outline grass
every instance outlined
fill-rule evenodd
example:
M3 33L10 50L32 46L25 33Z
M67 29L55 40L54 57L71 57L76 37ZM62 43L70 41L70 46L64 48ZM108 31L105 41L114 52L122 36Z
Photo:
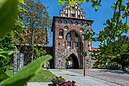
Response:
M53 79L51 78L55 78L55 75L53 74L48 70L40 70L40 72L31 78L28 82L49 82Z
M53 79L51 78L55 78L55 75L53 74L48 70L40 70L40 72L32 77L28 82L49 82ZM7 70L6 73L9 77L12 77L13 75L13 70L11 69L9 70Z

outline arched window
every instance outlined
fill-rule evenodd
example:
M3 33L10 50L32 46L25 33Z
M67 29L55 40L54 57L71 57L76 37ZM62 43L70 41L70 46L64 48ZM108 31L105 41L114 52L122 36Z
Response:
M80 32L84 32L84 29L82 28L80 28Z
M78 42L78 34L75 33L75 42Z
M75 38L78 38L78 34L75 34Z
M69 24L73 24L72 20L71 22L70 20Z
M76 20L75 25L78 25L78 22Z
M66 35L67 45L66 44L67 48L72 48L70 49L78 48L79 45L80 47L80 40L81 42L79 34L74 31L71 31Z
M68 17L68 14L65 14L66 17Z
M66 31L70 30L69 29L68 26L65 26L64 29Z
M71 42L69 41L67 41L67 46L70 47L71 46Z
M62 21L60 20L58 20L58 23L62 23Z
M83 26L83 22L81 22L80 25Z
M67 24L67 21L65 19L64 24Z
M59 32L59 38L63 38L63 29L60 29Z
M78 47L78 42L75 42L74 45L76 47Z
M86 22L85 27L89 26L88 22L87 24Z
M72 10L76 9L74 8L76 7L72 6Z
M70 40L71 38L71 34L69 32L67 35L67 40L71 41Z

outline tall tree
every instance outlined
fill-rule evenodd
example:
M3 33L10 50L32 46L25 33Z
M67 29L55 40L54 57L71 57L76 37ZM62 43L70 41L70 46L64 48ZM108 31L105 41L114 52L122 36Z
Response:
M47 7L42 4L41 0L25 0L25 4L27 5L23 6L26 10L27 11L24 15L23 13L23 19L24 17L23 21L25 25L25 27L26 25L29 31L31 28L31 33L32 39L31 37L32 51L32 58L31 56L33 62L34 54L34 43L35 37L34 37L36 29L41 28L42 28L42 31L37 33L44 33L45 32L45 28L48 28L50 25L50 18L47 11ZM45 35L44 37L46 37Z
M107 60L113 62L114 62L114 59L116 63L122 66L122 68L123 70L125 66L123 62L122 64L121 61L118 61L120 57L122 61L122 58L124 62L125 56L127 59L127 54L125 53L129 52L129 51L124 52L126 51L124 50L128 50L128 42L124 42L124 40L122 40L126 38L122 37L124 33L125 34L129 31L129 27L128 20L127 21L129 14L129 2L126 2L126 4L122 4L127 0L116 0L118 1L114 2L114 6L112 6L112 8L114 11L113 17L109 20L106 21L105 25L106 25L103 31L100 31L98 38L100 42L100 51L101 57L102 55L101 62L105 57L105 64ZM122 43L125 43L123 46Z

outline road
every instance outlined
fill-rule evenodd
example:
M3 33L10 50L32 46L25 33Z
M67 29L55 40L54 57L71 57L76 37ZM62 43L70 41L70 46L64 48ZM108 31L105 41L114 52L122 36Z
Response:
M89 76L100 79L114 83L122 86L129 86L129 74L123 72L119 70L114 70L100 69L86 69L86 72L85 72L87 76ZM70 71L78 73L83 74L83 69L68 69L68 71Z

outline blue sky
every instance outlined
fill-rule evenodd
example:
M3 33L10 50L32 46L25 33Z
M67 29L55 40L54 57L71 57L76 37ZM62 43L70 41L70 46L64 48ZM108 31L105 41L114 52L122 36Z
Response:
M80 5L86 15L86 19L90 20L94 20L93 24L92 25L92 29L97 33L99 33L99 31L103 30L104 26L103 24L105 23L107 19L110 19L113 15L113 9L112 11L111 7L116 0L102 0L102 4L101 2L102 5L97 12L95 12L93 7L92 7L90 2L86 3L84 3ZM42 3L46 6L48 7L48 12L50 17L53 18L53 16L59 16L59 12L62 8L62 5L58 5L58 0L42 0ZM49 34L49 42L50 42L49 44L51 47L52 43L52 34ZM99 42L93 42L92 45L94 47L98 47Z

